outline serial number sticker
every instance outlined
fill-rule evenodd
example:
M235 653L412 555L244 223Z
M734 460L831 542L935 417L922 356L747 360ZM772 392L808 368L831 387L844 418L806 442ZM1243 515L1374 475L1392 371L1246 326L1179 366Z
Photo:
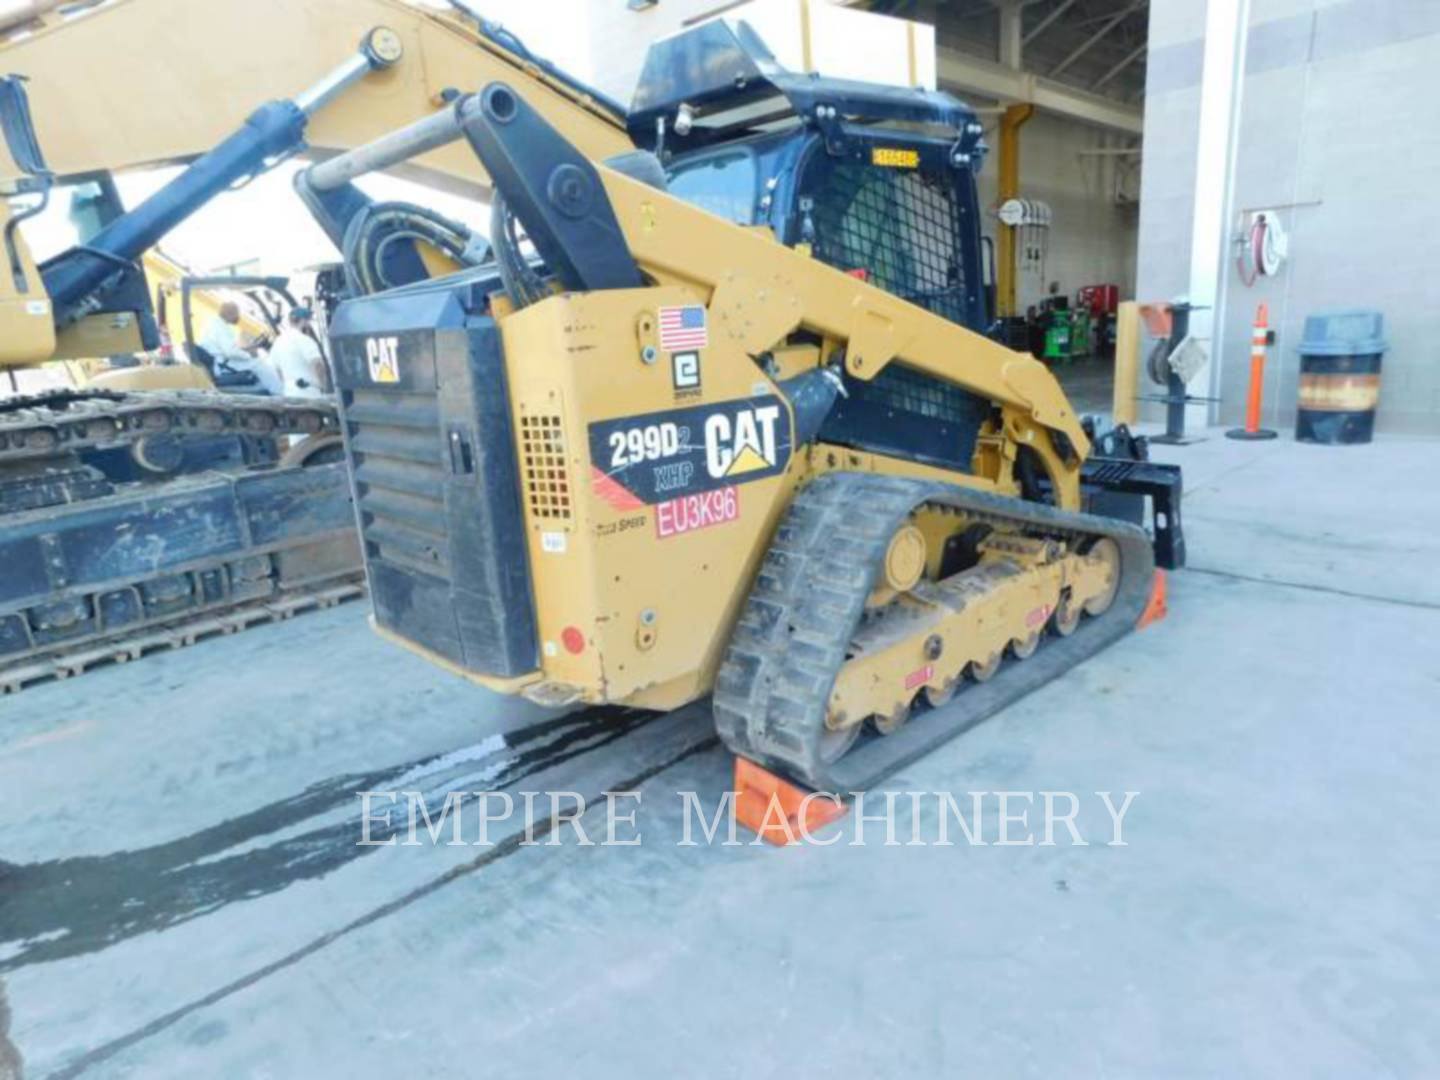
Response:
M1034 629L1044 624L1049 618L1052 612L1051 606L1047 604L1032 610L1027 614L1026 621L1027 628Z
M731 486L699 494L682 496L656 505L656 528L658 537L662 539L697 531L737 520L740 512L738 488Z
M918 150L897 148L877 147L872 149L872 164L883 167L904 168L912 169L920 167L920 156Z
M910 691L924 685L932 680L934 676L934 665L927 665L906 676L904 686L906 691Z
M541 537L542 550L547 553L564 554L567 550L567 538L564 532L542 532Z

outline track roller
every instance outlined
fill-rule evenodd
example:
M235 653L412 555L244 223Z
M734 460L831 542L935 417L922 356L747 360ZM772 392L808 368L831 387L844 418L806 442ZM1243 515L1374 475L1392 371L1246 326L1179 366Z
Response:
M1125 522L1079 514L943 483L881 474L832 472L819 476L794 497L760 570L717 675L713 700L717 731L733 752L824 791L866 786L1129 631L1144 606L1153 572L1152 546L1144 531ZM1039 649L1047 623L1060 639ZM1004 666L1006 652L1025 663ZM957 696L967 678L976 684Z

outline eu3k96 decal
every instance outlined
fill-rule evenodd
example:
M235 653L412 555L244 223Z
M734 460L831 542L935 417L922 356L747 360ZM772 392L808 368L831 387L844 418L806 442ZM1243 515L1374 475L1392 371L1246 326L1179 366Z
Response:
M615 506L654 505L677 498L762 479L784 472L792 452L790 418L784 403L776 396L764 396L596 422L588 426L593 478L597 493Z

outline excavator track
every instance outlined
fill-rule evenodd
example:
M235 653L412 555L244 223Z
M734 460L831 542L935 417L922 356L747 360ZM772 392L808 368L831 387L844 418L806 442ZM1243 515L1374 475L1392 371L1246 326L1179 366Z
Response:
M50 457L76 451L111 449L131 445L158 435L234 435L257 436L314 435L339 430L335 408L326 402L197 391L65 391L0 400L0 465Z
M732 752L821 790L842 792L867 788L1049 681L1132 630L1143 611L1152 583L1155 557L1145 530L1128 523L937 482L877 474L835 472L824 474L797 494L779 527L740 618L717 677L713 703L717 732ZM1078 610L1062 614L1064 628L1039 641L1033 626L1017 625L1009 636L1026 643L1004 664L998 653L961 685L951 702L876 725L889 734L864 733L833 762L825 744L837 737L827 724L832 695L847 663L856 655L856 642L893 536L922 507L956 512L968 520L1072 551L1109 538L1118 553L1118 578L1103 614L1082 618Z
M363 574L351 571L296 587L270 588L249 601L193 611L184 616L147 624L143 629L112 636L92 635L55 649L38 651L22 659L0 661L0 694L13 694L39 683L70 678L110 664L122 664L156 652L182 648L211 637L233 634L261 624L286 620L309 611L324 610L366 596Z
M38 682L77 675L101 664L126 660L363 595L364 581L348 481L337 456L340 435L333 403L201 392L62 391L0 400L0 564L0 692L11 693ZM242 437L257 447L283 435L307 435L272 467L194 469L156 446L203 445ZM98 452L118 450L135 458L142 481L109 477Z
M13 691L43 679L77 674L103 661L135 659L162 644L188 644L196 638L340 602L363 592L363 567L343 463L190 474L159 484L129 484L108 495L0 516L0 644L0 690Z

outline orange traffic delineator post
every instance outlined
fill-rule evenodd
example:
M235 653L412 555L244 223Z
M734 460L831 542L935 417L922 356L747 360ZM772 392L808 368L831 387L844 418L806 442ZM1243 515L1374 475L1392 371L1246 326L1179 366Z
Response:
M1269 342L1268 309L1266 304L1260 303L1252 333L1252 348L1245 423L1243 428L1230 429L1226 434L1229 438L1241 440L1267 440L1277 438L1276 430L1260 428L1260 423L1266 355Z
M844 816L849 808L835 795L807 790L772 773L747 759L737 757L735 761L734 784L736 820L766 841L777 846L785 846L807 838L812 831Z
M1156 569L1151 592L1145 608L1136 625L1136 629L1143 629L1165 618L1168 614L1168 589L1166 572L1162 569Z

